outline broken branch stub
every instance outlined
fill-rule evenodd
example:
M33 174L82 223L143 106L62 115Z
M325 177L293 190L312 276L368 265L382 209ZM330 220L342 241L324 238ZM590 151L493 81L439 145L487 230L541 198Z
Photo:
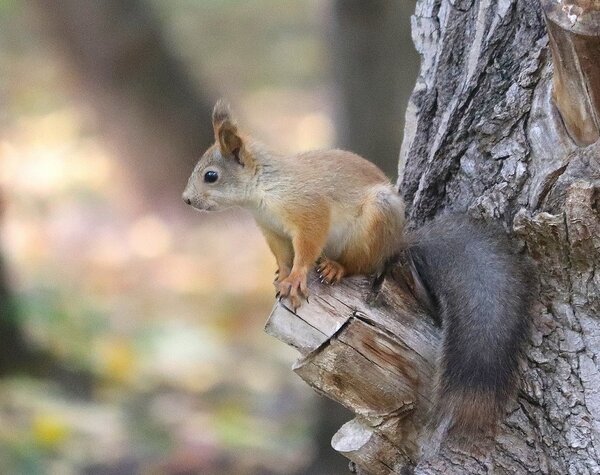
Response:
M600 0L540 0L545 16L554 66L553 81L553 98L569 134L578 145L585 146L596 142L600 137Z
M294 371L314 389L352 410L357 418L343 426L333 439L333 447L361 467L368 468L369 473L384 474L391 473L417 459L421 429L425 425L431 401L436 351L440 337L439 330L411 289L411 279L404 271L390 273L394 278L385 280L380 290L375 294L366 278L351 278L334 287L320 284L316 278L310 280L311 300L295 314L280 302L276 304L266 326L266 332L298 349L302 356L294 366Z

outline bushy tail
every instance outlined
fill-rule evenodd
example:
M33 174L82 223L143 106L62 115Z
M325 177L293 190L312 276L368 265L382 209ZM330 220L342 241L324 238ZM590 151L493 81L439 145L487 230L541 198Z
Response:
M436 394L431 422L432 432L462 442L468 443L494 431L496 424L504 414L506 403L514 395L517 379L518 365L524 343L528 337L530 322L530 304L532 293L532 272L527 260L522 256L515 255L504 232L493 226L478 224L457 216L447 216L422 227L410 236L409 252L419 275L431 299L435 311L443 329L443 347L440 352Z

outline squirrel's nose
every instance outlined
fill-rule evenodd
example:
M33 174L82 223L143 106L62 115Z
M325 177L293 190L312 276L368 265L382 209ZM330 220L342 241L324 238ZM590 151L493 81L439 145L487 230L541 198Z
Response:
M182 196L183 201L187 204L190 205L191 205L191 198L188 197L185 192L184 192Z

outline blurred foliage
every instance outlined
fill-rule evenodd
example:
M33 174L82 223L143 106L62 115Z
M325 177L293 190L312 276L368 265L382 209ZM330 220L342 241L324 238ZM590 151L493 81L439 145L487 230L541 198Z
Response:
M94 112L78 101L76 84L53 47L36 26L35 15L24 2L0 1L0 184L6 206L0 231L23 327L33 346L49 351L62 365L63 371L46 380L23 375L0 379L0 474L83 473L292 473L310 460L312 452L313 396L288 370L294 353L261 332L273 300L272 277L274 262L250 217L238 212L205 216L180 208L169 217L151 213L138 216L135 197L123 175L121 164L99 141ZM250 127L285 150L330 145L333 130L324 93L327 89L321 31L322 1L152 1L154 5L176 51L193 74L201 71L207 82L198 85L228 95Z
M27 2L0 0L0 164L1 238L21 327L32 345L53 359L47 379L20 374L0 379L0 474L128 474L132 473L281 474L301 473L317 452L314 444L316 397L288 369L296 353L261 332L272 303L274 261L250 216L238 211L213 215L195 213L182 205L167 212L139 207L142 196L131 187L122 158L102 142L102 120L57 46L41 26L40 11ZM328 72L330 1L300 0L285 3L278 0L140 0L155 12L170 46L205 97L225 96L232 104L242 125L274 148L285 152L328 147L334 145L333 90ZM142 162L137 173L147 173Z
M325 50L322 39L321 19L328 4L314 0L284 2L273 0L202 0L182 0L171 2L152 0L181 56L192 71L202 72L215 90L242 93L263 88L309 88L322 87L324 72L327 68Z

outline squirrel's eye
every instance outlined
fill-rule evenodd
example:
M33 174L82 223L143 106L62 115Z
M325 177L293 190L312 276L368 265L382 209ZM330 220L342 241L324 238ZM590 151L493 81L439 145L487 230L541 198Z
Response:
M207 171L204 176L204 181L208 183L213 183L217 181L218 177L218 173L215 171Z

